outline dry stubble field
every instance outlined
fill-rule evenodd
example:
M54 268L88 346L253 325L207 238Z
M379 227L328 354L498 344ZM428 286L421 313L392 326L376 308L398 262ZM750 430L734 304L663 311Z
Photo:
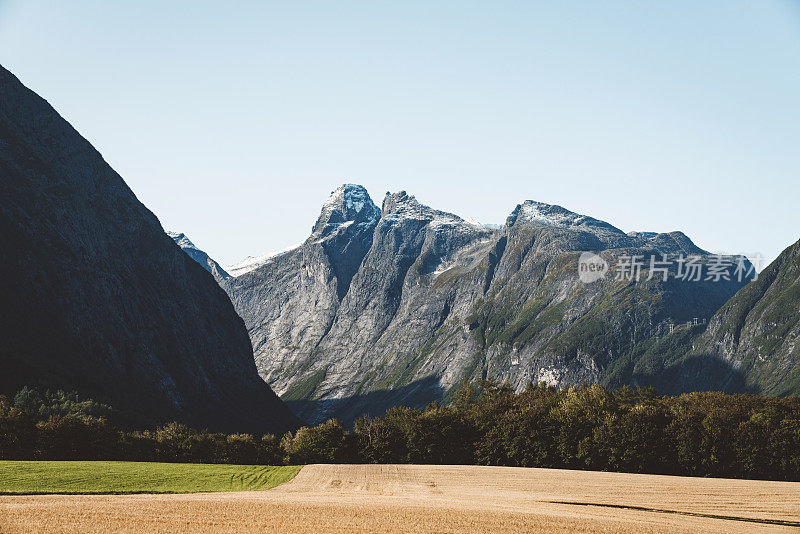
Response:
M710 532L795 530L800 524L800 483L692 478L560 470L490 467L391 465L309 465L290 482L268 491L163 495L81 495L0 496L0 532L62 531L67 532L234 532L253 531L282 532L592 532L615 531L645 532Z

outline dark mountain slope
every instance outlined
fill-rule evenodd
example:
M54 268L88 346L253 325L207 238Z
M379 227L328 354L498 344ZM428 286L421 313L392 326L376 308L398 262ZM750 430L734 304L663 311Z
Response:
M63 388L89 394L151 422L177 420L199 427L232 431L281 432L295 425L297 421L257 375L246 330L227 297L208 272L182 252L164 232L155 216L145 208L94 148L45 102L0 66L0 281L0 388L5 394L27 384Z

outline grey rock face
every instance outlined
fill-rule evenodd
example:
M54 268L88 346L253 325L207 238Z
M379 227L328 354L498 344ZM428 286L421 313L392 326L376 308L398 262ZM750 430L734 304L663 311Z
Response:
M207 253L197 248L188 238L184 233L166 231L167 234L188 255L211 273L215 280L218 282L231 278L231 275L226 272L216 261L209 257Z
M666 281L658 277L648 280L646 267L642 281L616 280L612 275L588 285L578 279L578 260L582 252L591 251L610 261L621 255L640 255L644 263L663 254L700 254L706 263L710 257L680 232L627 234L605 222L542 203L526 201L515 208L502 229L480 226L424 205L406 193L387 194L379 211L361 187L348 185L335 191L324 207L310 238L300 248L275 258L265 266L222 283L251 334L260 375L306 420L317 421L334 416L349 422L362 414L378 414L395 403L418 406L444 398L464 380L486 377L508 382L520 390L531 381L563 386L585 382L600 382L613 385L638 383L634 370L638 357L669 330L669 324L709 318L744 282L685 282L676 278L674 268ZM363 202L361 210L348 210L346 197L354 191Z
M227 431L282 432L296 425L297 420L257 375L245 326L210 274L182 251L164 232L155 216L145 208L94 148L45 102L0 66L0 249L4 255L0 267L0 389L5 394L25 385L61 388L83 392L146 421L159 422L177 420L202 428Z

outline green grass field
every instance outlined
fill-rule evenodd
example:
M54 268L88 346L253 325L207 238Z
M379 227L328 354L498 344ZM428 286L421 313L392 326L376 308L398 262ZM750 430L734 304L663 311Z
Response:
M283 466L279 467L242 465L169 463L105 461L0 461L0 494L44 494L48 493L79 494L170 493L182 493L257 490L267 490L290 480L300 471L301 466Z

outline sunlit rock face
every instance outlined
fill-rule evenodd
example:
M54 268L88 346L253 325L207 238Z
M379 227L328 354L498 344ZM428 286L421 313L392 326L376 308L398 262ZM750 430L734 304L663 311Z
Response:
M578 258L586 250L610 261L621 255L640 255L643 262L664 254L709 256L682 233L624 232L607 223L552 205L527 200L513 209L504 226L482 225L426 206L404 191L386 195L379 210L362 186L348 184L332 192L306 242L223 284L249 331L260 375L307 421L320 421L333 416L349 422L363 414L379 414L394 404L418 406L446 398L464 379L489 378L509 382L519 390L531 382L544 382L560 387L587 382L599 382L611 385L632 384L649 380L637 367L640 356L677 325L708 318L747 281L685 282L674 277L647 279L647 268L641 281L615 280L612 273L589 285L578 278Z

